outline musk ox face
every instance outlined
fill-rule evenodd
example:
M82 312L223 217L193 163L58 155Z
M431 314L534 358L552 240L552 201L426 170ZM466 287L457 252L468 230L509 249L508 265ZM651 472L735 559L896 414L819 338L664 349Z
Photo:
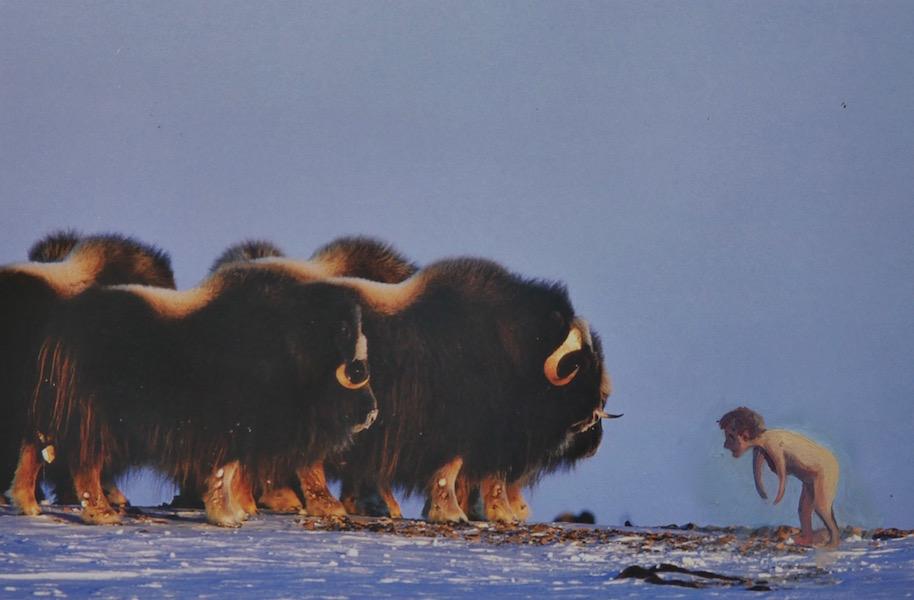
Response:
M335 330L324 332L310 332L311 343L332 347L332 362L324 367L318 379L325 382L324 389L317 393L324 399L316 407L316 421L320 427L357 433L370 427L378 415L377 403L370 382L370 373L368 361L368 341L362 329L360 308L358 304L349 304L344 307L339 305L330 309L346 309L345 313L327 321ZM303 361L312 360L316 354L312 353L301 356Z
M540 355L546 354L541 364L542 397L540 409L544 418L566 427L566 434L573 435L591 430L597 425L608 394L608 388L601 349L594 337L587 322L569 312L552 310L542 327Z

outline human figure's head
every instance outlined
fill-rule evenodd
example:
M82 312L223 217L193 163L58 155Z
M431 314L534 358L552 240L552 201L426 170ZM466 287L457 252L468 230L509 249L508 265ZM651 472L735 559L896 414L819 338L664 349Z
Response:
M718 422L725 435L724 447L732 452L734 457L738 458L751 446L751 442L764 432L766 428L762 416L746 407L740 407L724 414Z

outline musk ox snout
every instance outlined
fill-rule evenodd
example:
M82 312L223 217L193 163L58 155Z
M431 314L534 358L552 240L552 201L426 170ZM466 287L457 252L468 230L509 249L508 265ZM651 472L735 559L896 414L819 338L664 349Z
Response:
M356 423L352 428L352 433L357 433L368 429L377 419L379 412L374 394L369 386L360 392L362 396L360 399L359 407L356 418Z

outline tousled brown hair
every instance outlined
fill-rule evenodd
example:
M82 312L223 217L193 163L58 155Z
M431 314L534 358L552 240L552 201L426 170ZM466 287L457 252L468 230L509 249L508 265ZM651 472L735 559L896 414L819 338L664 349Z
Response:
M754 439L766 430L765 422L762 416L756 412L746 407L739 407L723 415L718 422L722 430L732 426L737 433L746 433L750 439Z

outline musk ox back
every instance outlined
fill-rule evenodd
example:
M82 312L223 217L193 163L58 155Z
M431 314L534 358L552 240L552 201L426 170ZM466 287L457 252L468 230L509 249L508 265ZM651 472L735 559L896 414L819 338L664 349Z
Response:
M29 251L30 262L8 265L0 268L0 335L4 340L0 354L0 409L5 417L0 420L0 477L4 489L12 479L25 429L25 417L34 379L34 364L42 339L42 331L48 316L58 303L81 292L91 286L118 283L145 284L173 288L174 280L168 256L160 250L125 237L113 235L80 236L73 231L54 233L35 243Z
M210 523L237 527L246 513L236 485L241 470L255 477L270 478L348 444L352 433L370 425L377 412L368 378L367 349L357 296L344 287L323 283L306 284L276 272L225 268L193 290L177 292L139 286L96 287L61 305L52 317L40 355L40 374L34 397L31 425L41 436L21 458L16 483L26 488L41 443L53 444L66 459L84 506L83 519L94 524L119 520L99 491L99 471L109 465L152 464L179 482L206 482L204 501ZM38 506L22 507L34 513Z

